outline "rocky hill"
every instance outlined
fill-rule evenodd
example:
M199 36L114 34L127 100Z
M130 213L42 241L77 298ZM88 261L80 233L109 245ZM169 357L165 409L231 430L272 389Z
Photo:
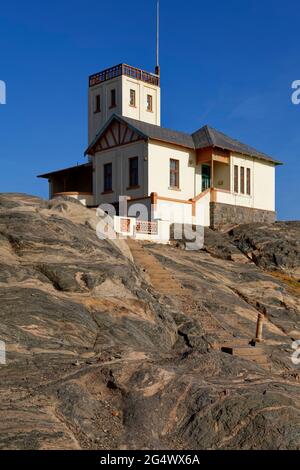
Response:
M233 228L228 234L206 230L204 250L189 253L176 244L169 246L99 240L95 231L97 220L95 213L72 201L58 199L50 202L21 194L0 194L0 339L6 343L7 364L0 367L0 449L300 449L300 367L292 364L292 342L300 336L299 268L300 264L300 223L255 224ZM255 348L248 344L254 336L258 312L264 314L264 344Z

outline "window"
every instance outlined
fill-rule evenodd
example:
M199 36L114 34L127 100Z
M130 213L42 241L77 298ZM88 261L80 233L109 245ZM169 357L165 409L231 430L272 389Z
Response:
M129 186L130 188L137 187L139 183L138 174L138 157L133 157L129 159Z
M204 191L211 187L211 170L210 166L206 165L202 165L202 191Z
M113 88L110 92L111 97L110 102L110 106L111 108L116 107L116 90L114 89Z
M239 168L236 164L234 167L234 192L237 193L239 192Z
M112 191L112 163L106 163L108 164L104 164L104 192L107 192Z
M245 194L245 169L244 167L240 167L240 192L243 194Z
M179 160L171 159L170 160L170 187L173 188L179 188Z
M149 95L148 93L147 98L147 110L148 112L152 112L153 110L153 99L152 95Z
M130 91L130 106L135 107L136 107L136 91L132 89Z
M94 111L95 113L99 113L101 110L101 98L99 94L95 96L95 106Z
M247 195L251 195L251 169L249 168L247 168Z

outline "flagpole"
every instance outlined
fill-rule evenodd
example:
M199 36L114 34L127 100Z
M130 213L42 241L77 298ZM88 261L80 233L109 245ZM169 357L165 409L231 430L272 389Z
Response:
M160 0L157 0L157 10L156 29L156 64L155 73L158 75L160 75L159 56L159 41L160 23Z

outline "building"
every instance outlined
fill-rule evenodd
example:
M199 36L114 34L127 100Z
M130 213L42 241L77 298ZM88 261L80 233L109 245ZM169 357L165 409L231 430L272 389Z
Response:
M75 197L88 206L95 207L102 203L111 203L118 209L119 196L127 196L129 211L133 204L143 204L150 209L152 204L151 220L167 220L171 223L187 223L217 228L224 225L257 221L262 222L273 222L275 218L275 169L281 162L206 125L192 134L180 132L161 127L160 76L123 64L121 64L89 77L88 117L88 147L85 153L88 159L86 164L49 173L39 176L49 180L50 198L60 195L67 195Z

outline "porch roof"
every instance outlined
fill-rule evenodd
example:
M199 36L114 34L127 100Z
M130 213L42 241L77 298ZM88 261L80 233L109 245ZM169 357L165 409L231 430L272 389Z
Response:
M196 149L200 149L210 147L216 147L238 153L252 157L262 160L268 161L277 165L283 164L283 163L261 152L250 146L232 138L221 132L213 128L206 125L197 131L192 134Z
M88 169L89 167L92 168L92 163L88 162L90 163L86 163L58 170L44 174L39 175L36 177L40 178L44 178L48 179L53 176L56 176L61 175L64 173L66 173L75 172L82 169Z

